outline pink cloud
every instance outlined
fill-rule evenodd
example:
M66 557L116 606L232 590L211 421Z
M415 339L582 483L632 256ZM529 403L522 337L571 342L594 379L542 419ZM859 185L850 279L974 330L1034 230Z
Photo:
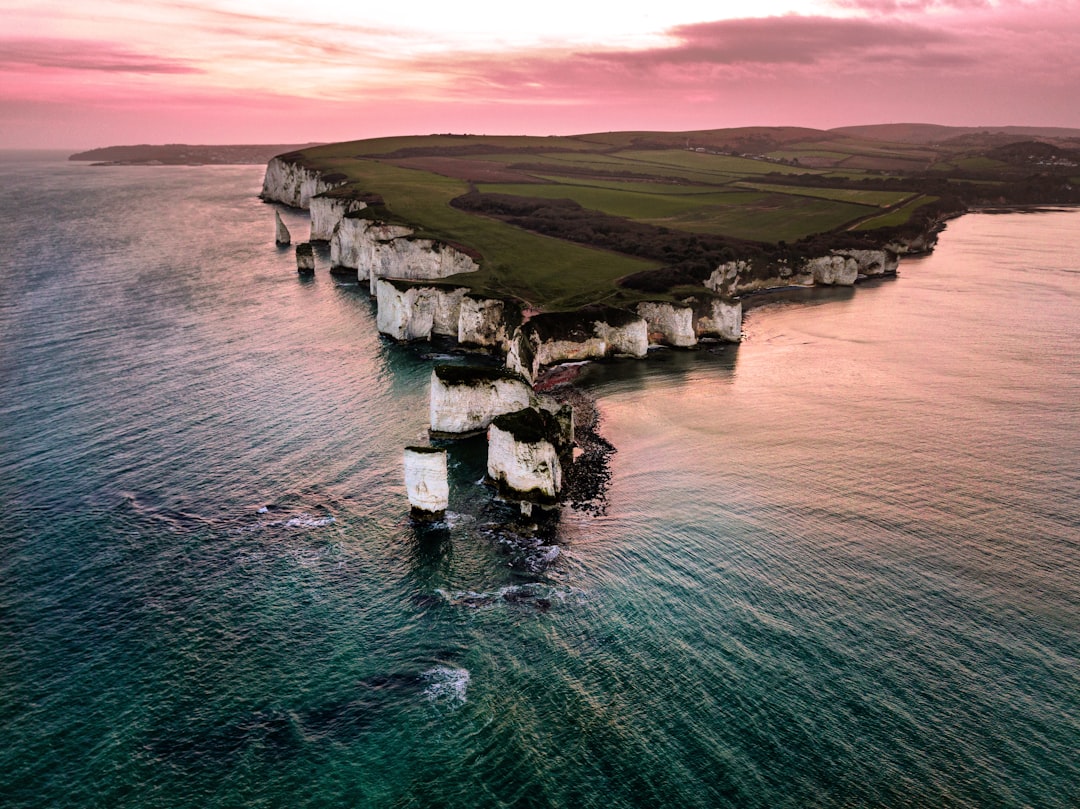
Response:
M182 74L203 72L180 59L156 57L134 51L114 43L63 39L38 38L28 39L0 40L0 68L7 70L57 69L62 70L132 73Z

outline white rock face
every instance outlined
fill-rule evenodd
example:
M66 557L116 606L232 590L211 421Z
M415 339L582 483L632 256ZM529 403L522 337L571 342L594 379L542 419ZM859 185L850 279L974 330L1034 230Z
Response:
M521 321L520 306L506 300L480 297L466 294L461 302L457 340L461 343L493 349L505 354L509 349L513 330Z
M705 286L717 293L723 295L733 295L741 285L751 268L749 262L741 259L721 263L705 282Z
M695 333L693 311L688 305L679 303L646 301L637 304L635 312L647 322L648 339L653 342L676 347L691 347L697 344L697 337Z
M815 284L828 285L850 286L854 284L858 274L858 263L855 259L842 255L834 254L827 256L812 258L807 261L807 267L812 273Z
M330 246L331 266L336 267L344 267L357 269L359 279L369 278L369 269L378 261L377 254L382 243L413 232L408 228L397 225L391 225L374 222L368 219L345 216L339 222L331 235ZM370 294L375 294L373 287Z
M505 416L494 421L488 429L488 456L487 471L489 476L503 492L509 495L550 502L555 500L562 488L562 470L557 450L551 442L543 439L533 441L523 440L515 435L514 431L500 427L501 419L511 418Z
M601 308L597 310L587 309L570 313L546 313L537 315L516 330L507 353L506 366L533 382L542 367L562 362L590 360L620 355L642 358L648 354L648 327L644 319L623 310Z
M594 325L595 331L608 345L605 354L616 355L623 355L638 358L643 358L647 355L648 345L648 327L643 318L637 318L629 323L612 325L602 320L596 321Z
M534 396L531 387L525 380L499 369L465 368L458 366L437 366L432 372L430 390L430 430L439 433L467 433L486 429L497 416L518 411L531 406Z
M433 334L457 337L460 305L467 289L463 287L434 287L400 282L396 280L378 279L376 286L377 314L376 321L378 331L395 339L405 341L430 339Z
M440 242L428 239L414 239L404 234L393 238L375 242L368 267L368 275L372 295L376 293L375 284L377 278L389 278L423 280L431 280L478 270L479 266L470 256Z
M805 267L793 267L785 261L777 262L768 274L752 273L753 268L747 261L739 260L721 264L704 283L706 287L723 296L728 297L748 292L791 286L810 286L814 283L813 274Z
M338 222L330 238L331 266L357 269L359 279L368 278L370 295L377 295L376 281L380 278L391 278L411 280L434 280L480 269L476 261L463 252L435 240L411 238L413 231L405 226L383 223L360 217L345 215Z
M367 207L364 202L323 195L311 197L309 209L311 221L309 240L314 241L328 241L332 238L336 225L349 213L361 210Z
M440 514L447 509L449 492L446 451L423 447L406 447L404 451L404 465L405 481L409 503L414 510L432 515Z
M279 245L289 245L291 241L291 236L289 231L280 216L279 212L275 210L275 242Z
M885 250L844 249L844 250L833 251L855 261L859 275L874 277L896 273L898 265L898 258L895 253Z
M276 156L268 163L264 178L261 197L266 200L280 202L293 207L307 209L313 196L324 192L343 183L329 183L323 180L318 173L291 162L287 162Z
M716 297L701 296L696 298L688 298L685 302L692 307L694 320L693 325L694 331L698 338L712 338L732 342L740 342L742 333L742 301L731 301Z

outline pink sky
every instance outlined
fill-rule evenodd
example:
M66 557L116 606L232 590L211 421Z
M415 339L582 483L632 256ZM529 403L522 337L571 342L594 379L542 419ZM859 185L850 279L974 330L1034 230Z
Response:
M605 13L616 6L580 0L545 0L541 3L481 2L370 3L329 0L0 0L0 148L80 148L126 143L289 143L437 132L553 134L624 129L678 130L753 125L796 125L825 128L862 123L922 122L970 126L1025 125L1080 127L1080 0L755 0L754 4L695 0L656 0Z

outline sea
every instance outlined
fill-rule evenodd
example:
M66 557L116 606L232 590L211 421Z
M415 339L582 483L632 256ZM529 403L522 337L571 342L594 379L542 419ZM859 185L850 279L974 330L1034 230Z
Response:
M432 362L477 362L445 345L398 345L379 335L366 289L330 275L324 250L313 280L298 278L292 250L274 246L274 207L259 201L262 166L90 167L51 153L1 153L0 166L0 802L6 807L770 807L1080 807L1080 210L968 215L949 222L933 255L903 259L897 279L750 299L742 343L583 366L577 385L596 400L605 450L594 457L596 490L532 531L484 483L483 438L450 443L451 501L445 520L429 526L411 521L403 483L402 447L426 442ZM307 235L306 213L279 208L297 242Z

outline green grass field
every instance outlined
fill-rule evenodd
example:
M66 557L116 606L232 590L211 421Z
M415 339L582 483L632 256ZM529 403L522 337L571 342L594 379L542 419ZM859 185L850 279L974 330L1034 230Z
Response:
M861 222L854 230L865 231L883 227L890 227L906 223L910 218L912 213L919 208L937 201L937 196L920 196L893 211L876 216Z
M860 204L875 207L892 207L912 197L911 192L873 191L857 189L844 189L773 185L764 183L742 182L737 186L757 190L788 194L795 196L804 196Z

